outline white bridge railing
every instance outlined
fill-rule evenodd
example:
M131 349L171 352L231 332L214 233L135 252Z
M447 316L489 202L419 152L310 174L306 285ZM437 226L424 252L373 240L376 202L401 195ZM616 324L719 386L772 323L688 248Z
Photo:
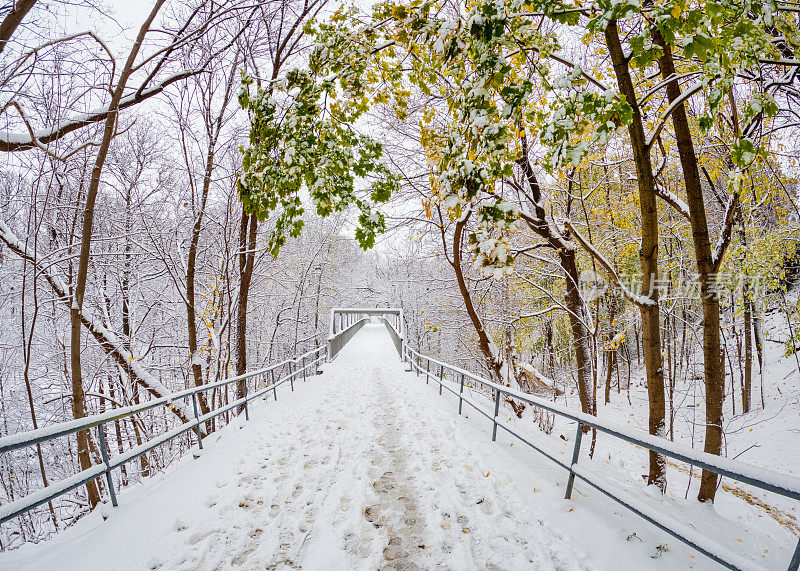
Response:
M400 356L402 356L405 334L403 310L399 308L333 308L331 312L329 336L327 341L328 353L328 361L333 360L346 343L373 317L380 317L388 330Z

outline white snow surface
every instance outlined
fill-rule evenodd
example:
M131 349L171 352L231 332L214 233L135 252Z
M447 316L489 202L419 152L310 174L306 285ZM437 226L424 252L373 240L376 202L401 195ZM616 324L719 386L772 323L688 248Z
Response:
M405 369L384 326L367 324L321 374L309 380L251 407L251 421L240 419L204 440L205 450L196 459L189 455L163 474L119 494L119 508L100 509L47 542L0 554L1 569L417 569L715 569L717 565L578 481L573 500L563 500L566 472L500 431L497 442L491 442L491 423L464 404L464 416L458 416L458 399ZM759 530L744 531L710 507L675 503L644 490L639 500L670 510L670 515L696 528L700 534L707 528L732 551L751 556L755 547L762 563L784 567L794 546L788 536L776 539ZM571 454L572 443L539 432L528 423L526 432L559 454ZM595 460L589 464L614 469L607 462Z

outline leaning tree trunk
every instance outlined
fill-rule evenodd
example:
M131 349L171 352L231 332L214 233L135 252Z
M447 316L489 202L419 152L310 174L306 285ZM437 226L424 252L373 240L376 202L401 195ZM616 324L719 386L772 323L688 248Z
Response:
M588 414L596 415L595 385L593 376L592 351L589 343L590 333L587 324L589 318L579 287L579 276L576 260L576 251L568 235L562 235L556 227L549 222L546 211L542 205L542 191L530 162L528 140L523 134L522 141L522 154L516 163L522 168L532 199L533 213L522 216L532 231L544 239L551 248L558 252L560 265L564 273L565 285L565 302L572 334L577 367L578 390L582 411Z
M459 289L468 315L478 336L479 347L484 356L485 363L493 379L504 385L506 380L503 374L503 364L496 352L492 350L493 344L474 305L463 271L462 258L463 232L469 218L469 213L456 222L453 240L452 251L453 255L452 264L456 277Z
M104 127L102 140L99 145L92 172L84 209L78 269L74 285L70 316L71 333L70 340L70 358L72 381L72 412L75 419L84 418L86 413L81 364L81 344L82 310L87 280L94 212L102 172L109 148L116 131L120 102L139 50L144 40L145 35L165 0L157 0L147 19L140 29L138 36L130 52L117 84L113 91ZM92 465L89 448L89 432L85 430L77 432L77 441L79 462L82 470L90 469ZM92 480L86 484L89 503L92 510L101 501L96 483Z

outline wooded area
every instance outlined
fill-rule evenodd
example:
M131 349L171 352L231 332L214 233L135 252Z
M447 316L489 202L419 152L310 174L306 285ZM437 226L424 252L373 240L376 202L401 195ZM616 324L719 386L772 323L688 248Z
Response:
M687 436L707 452L724 455L726 419L770 406L764 391L774 382L764 345L779 342L800 373L800 302L795 291L800 223L797 201L800 121L800 5L786 1L570 2L387 2L362 10L323 0L157 0L134 29L126 29L98 4L15 2L0 14L0 149L5 160L0 170L0 398L3 436L128 405L184 388L209 384L324 343L331 306L402 307L409 344L507 385L561 399L593 415L642 388L650 433L671 439ZM101 461L92 434L0 455L1 495L6 502ZM107 493L101 480L2 527L2 549L45 538L94 509ZM179 405L166 415L152 411L116 423L109 444L121 452L189 415ZM188 437L155 450L121 472L124 486L163 469L191 445ZM666 459L651 451L647 483L666 490ZM716 474L704 471L697 499L713 502L719 484ZM548 432L553 420L511 401L514 412ZM238 395L217 390L199 404L204 413ZM92 20L91 31L66 22Z

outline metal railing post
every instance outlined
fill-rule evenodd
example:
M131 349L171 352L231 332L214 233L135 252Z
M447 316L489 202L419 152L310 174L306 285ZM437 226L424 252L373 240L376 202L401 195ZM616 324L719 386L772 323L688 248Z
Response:
M799 540L793 556L789 564L788 571L797 571L800 567L800 540Z
M789 564L787 571L798 571L800 568L800 540L799 540L795 550L792 558Z
M565 499L569 499L571 498L575 475L572 467L577 463L579 457L583 428L583 424L578 421L572 460L570 467L570 473L568 479Z
M194 429L196 434L197 439L198 447L201 451L203 448L202 440L201 436L199 419L198 410L197 397L197 393L192 393L192 398L194 413L195 421L195 425Z
M106 439L104 431L104 424L98 424L97 429L101 451L102 460L105 465L105 474L108 486L109 493L113 507L117 507L118 505L111 472L107 447Z
M249 420L249 412L247 394L247 379L242 379L243 385L243 390L244 406L245 416L246 420Z
M444 366L440 365L439 386L440 384L439 392L440 397L442 394L442 390L444 374L443 367Z
M421 356L417 355L414 370L415 368L416 376L419 377L420 371Z
M459 401L459 415L463 414L462 413L463 394L464 384L464 375L462 372L460 380Z
M501 394L499 390L495 390L495 405L493 421L493 426L492 441L496 441L497 426L498 422L497 423L498 418L500 401L500 396Z
M293 393L294 389L293 381L294 379L294 366L296 363L292 361L291 360L288 364L289 372L289 377L291 390Z
M426 384L430 383L429 382L430 377L429 373L430 369L430 359L427 359L426 376Z
M305 357L304 355L301 359L302 370L303 376L303 382L306 382L306 372Z
M274 369L275 368L271 369L271 377L273 389L274 398L275 402L277 400L277 396L275 384L275 376Z

